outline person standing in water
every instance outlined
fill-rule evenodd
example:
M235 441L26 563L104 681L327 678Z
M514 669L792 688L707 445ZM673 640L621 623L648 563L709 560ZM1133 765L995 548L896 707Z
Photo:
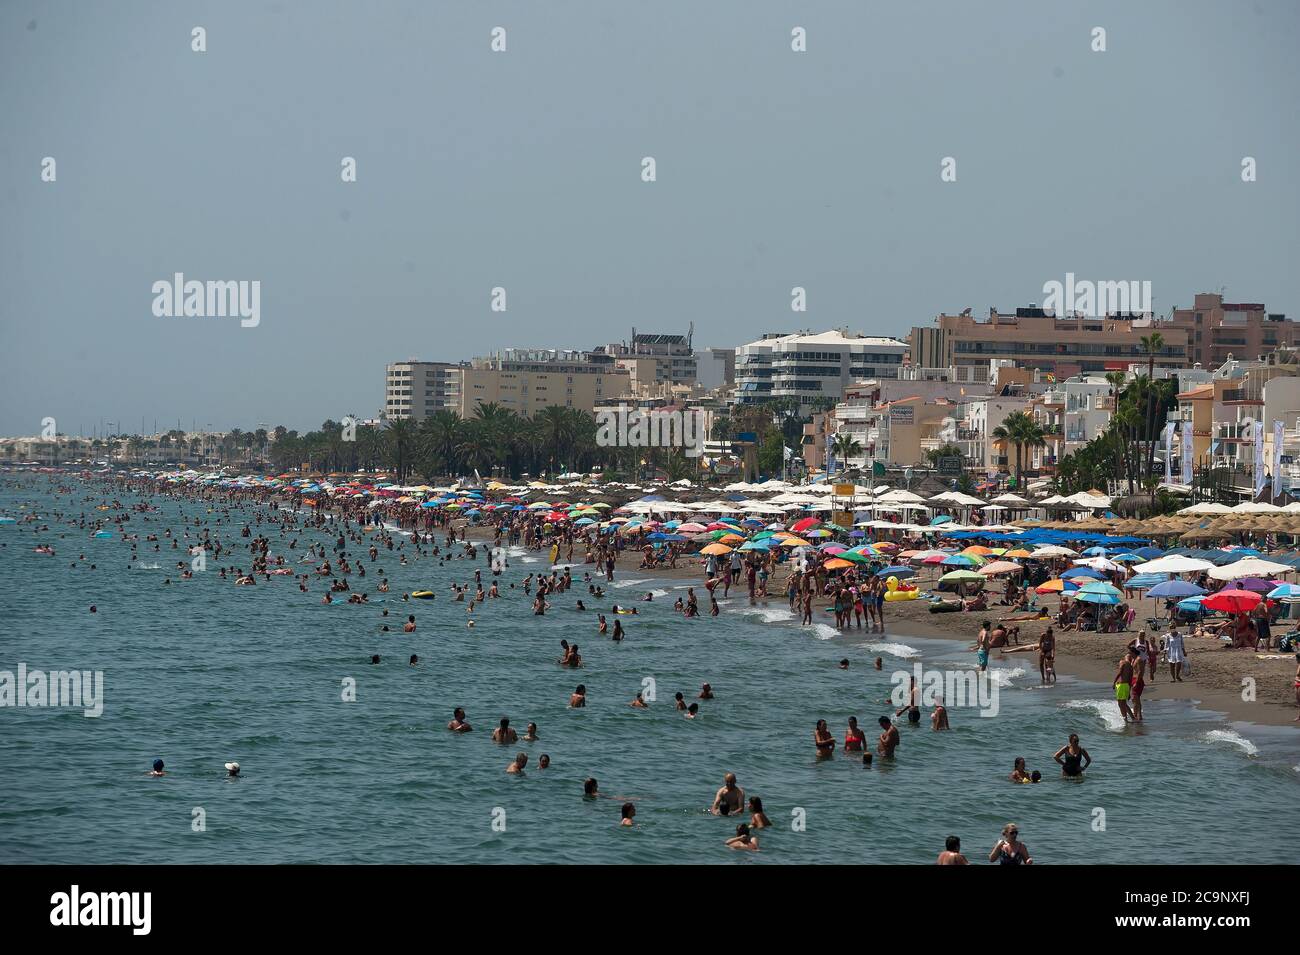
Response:
M1067 777L1081 777L1092 761L1086 749L1082 748L1077 734L1070 734L1068 743L1054 754L1054 759L1062 768L1062 776Z
M989 862L1004 865L1030 865L1033 861L1025 845L1018 840L1019 829L1014 823L1009 823L1002 829L1002 837L990 853Z

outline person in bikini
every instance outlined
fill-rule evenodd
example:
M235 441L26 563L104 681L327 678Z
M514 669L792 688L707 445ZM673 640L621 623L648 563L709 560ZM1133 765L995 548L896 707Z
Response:
M848 726L845 734L843 746L844 752L850 752L859 753L865 751L865 734L859 726L856 716L851 716L848 721Z
M1002 829L1002 837L990 853L989 862L1004 865L1031 865L1032 861L1026 846L1018 840L1018 826L1010 822Z
M832 756L835 746L835 740L828 730L826 720L817 720L814 732L814 742L819 758Z

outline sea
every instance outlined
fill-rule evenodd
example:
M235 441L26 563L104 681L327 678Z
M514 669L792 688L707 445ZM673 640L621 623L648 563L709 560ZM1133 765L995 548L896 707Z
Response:
M75 706L0 706L0 863L645 863L649 864L932 863L952 835L973 862L984 863L1004 824L1014 822L1037 864L1294 863L1289 821L1300 801L1300 730L1238 723L1148 689L1144 726L1124 726L1107 687L1067 677L1041 689L1032 653L993 664L997 706L950 706L950 732L900 722L896 759L817 758L811 738L821 718L839 741L852 715L873 742L896 687L916 672L963 673L975 665L966 643L932 636L837 632L824 622L801 628L779 596L751 607L743 590L721 601L721 616L686 619L672 607L689 582L621 568L602 598L589 593L585 565L574 566L575 585L539 617L522 591L524 575L550 573L546 553L513 548L497 581L503 595L472 610L452 599L451 585L494 580L482 548L476 561L420 556L402 533L373 563L350 541L346 551L365 562L368 605L324 604L321 578L302 594L292 576L237 587L217 569L252 563L240 529L249 522L301 574L307 544L335 545L337 531L289 530L258 520L259 508L149 494L71 478L71 494L43 475L0 476L0 672L77 670L102 673L102 713L94 717ZM728 771L761 803L773 826L757 832L760 852L737 852L724 845L739 821L706 811ZM205 525L233 550L185 581L178 566ZM1073 732L1094 760L1083 779L1063 779L1052 758ZM636 606L621 644L597 634L597 615L616 604ZM502 747L489 738L502 716L521 732L535 721L539 740ZM689 720L672 705L676 692L692 703L706 681L716 694ZM1044 775L1040 784L1012 784L1007 776L1018 756ZM576 671L557 666L562 638L579 645L585 665ZM125 515L137 549L110 523L111 537L94 537L95 523ZM474 731L456 735L445 728L455 707L464 707ZM517 751L530 757L522 776L504 772ZM586 685L587 707L567 707L578 683ZM635 826L619 826L623 803L636 806ZM583 798L587 778L597 778L601 798ZM165 760L166 776L146 774L155 758ZM628 706L639 691L652 701L646 710ZM415 590L432 590L435 600L403 600ZM231 760L242 767L233 780L222 766ZM382 571L392 591L376 592ZM401 632L408 613L418 628Z

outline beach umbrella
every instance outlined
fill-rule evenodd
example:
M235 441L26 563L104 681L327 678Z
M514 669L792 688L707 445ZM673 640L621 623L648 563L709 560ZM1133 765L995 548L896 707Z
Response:
M1108 558L1115 563L1141 563L1146 559L1135 553L1124 553L1122 554L1112 555Z
M984 582L985 578L981 574L967 570L957 570L945 574L939 578L939 583L952 582L960 582L975 581Z
M874 559L874 555L856 550L847 550L837 555L838 557L858 563L867 563Z
M1117 588L1110 584L1100 581L1091 581L1081 585L1079 592L1079 596L1089 593L1094 594L1103 594L1117 598L1121 598L1122 594Z
M719 543L712 543L701 549L700 553L713 556L719 556L731 553L731 548Z
M761 541L748 541L741 545L739 549L743 551L753 551L758 550L765 551L769 549L766 543Z
M718 538L718 543L731 544L737 544L745 542L745 538L739 535L732 533L728 533Z
M1204 570L1209 570L1214 567L1212 562L1205 560L1178 555L1173 555L1166 557L1158 557L1150 560L1142 566L1143 573L1172 573L1176 574L1198 572ZM1134 553L1142 554L1141 549Z
M682 533L699 533L705 531L705 526L695 522L688 522L680 525L677 530Z
M1100 571L1113 571L1119 569L1119 565L1103 557L1094 557L1086 560L1075 561L1076 565L1088 567Z
M962 550L961 553L971 555L983 557L993 553L992 549L985 546L977 545L972 545Z
M1058 557L1072 557L1077 556L1076 552L1068 548L1057 545L1050 545L1038 548L1030 554L1031 558L1038 559Z
M834 558L827 561L822 565L825 570L835 570L842 569L854 566L851 561L838 558Z
M832 554L838 554L849 549L845 545L835 542L828 542L817 546L817 549L825 553Z
M900 579L904 579L915 576L915 570L906 566L899 565L895 566L886 567L876 572L875 576L882 577L894 576Z
M1022 565L1009 561L994 561L980 568L979 573L985 576L999 576L1007 574L1017 574L1022 573L1024 569Z
M1260 603L1263 598L1260 594L1245 590L1225 589L1200 599L1202 606L1208 609L1232 613L1247 613Z
M1107 548L1102 546L1096 546L1086 549L1081 552L1083 556L1106 556L1107 552Z
M790 529L796 533L800 533L816 526L821 522L816 518L808 517L799 520L792 525Z
M1077 585L1063 579L1057 578L1047 581L1036 588L1036 593L1040 594L1061 593L1069 593L1077 589Z
M1031 552L1023 548L1015 548L1002 555L1007 558L1017 558L1022 559L1031 557Z
M1289 600L1300 599L1300 585L1286 583L1278 586L1266 594L1267 599L1287 599Z
M981 559L973 555L963 554L954 554L945 558L940 562L944 566L967 567L974 567L978 566L982 563Z
M1280 574L1293 572L1296 568L1283 564L1276 563L1255 557L1247 557L1221 567L1215 567L1209 570L1209 577L1218 580L1231 580L1246 577L1274 577Z
M1246 590L1257 593L1266 594L1281 583L1280 581L1271 581L1258 578L1243 578L1235 581L1233 586L1238 589Z
M1146 595L1150 597L1161 598L1182 598L1205 595L1206 591L1196 585L1186 581L1178 580L1168 580L1147 590Z
M1104 605L1116 605L1120 603L1121 598L1107 593L1099 592L1086 592L1081 590L1074 595L1079 601Z
M1104 576L1101 572L1089 567L1076 566L1064 572L1060 575L1061 579L1070 580L1074 580L1077 578L1087 578L1098 580Z
M794 536L787 536L782 538L778 546L794 548L795 547L808 547L812 545L807 541Z

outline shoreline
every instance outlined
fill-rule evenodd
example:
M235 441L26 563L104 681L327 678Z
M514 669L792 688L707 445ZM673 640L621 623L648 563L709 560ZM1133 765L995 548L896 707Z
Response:
M1222 718L1227 723L1299 728L1293 681L1295 658L1293 654L1260 654L1281 658L1259 659L1254 651L1223 649L1215 638L1184 636L1193 673L1177 684L1171 680L1167 664L1161 664L1154 682L1148 679L1145 702L1176 700L1191 702L1196 708ZM971 646L982 619L997 620L1010 609L996 605L983 612L929 614L930 601L922 600L886 603L886 632L874 632L865 628L840 631L844 636L907 637L944 640ZM1057 675L1069 675L1105 688L1112 683L1119 659L1140 628L1118 633L1057 632L1056 664ZM649 579L704 588L702 565L693 555L680 559L677 568L639 569L640 550L627 550L618 557L615 583L643 574ZM1051 620L1014 621L1021 628L1020 645L1034 644ZM470 525L465 528L467 539L488 542L492 539L487 527ZM1256 700L1243 700L1243 679L1255 679ZM773 607L786 608L789 604L784 594L770 593L765 601ZM816 599L816 623L821 623L829 601L820 594ZM1030 675L1037 668L1034 653L1025 653L1025 669ZM580 575L588 565L576 559L570 566ZM1007 661L1008 655L997 649L992 659ZM536 552L549 573L545 551ZM747 596L743 581L737 591L741 600ZM1156 614L1139 613L1139 621ZM639 601L642 591L630 591ZM562 567L567 563L560 559L555 566Z

